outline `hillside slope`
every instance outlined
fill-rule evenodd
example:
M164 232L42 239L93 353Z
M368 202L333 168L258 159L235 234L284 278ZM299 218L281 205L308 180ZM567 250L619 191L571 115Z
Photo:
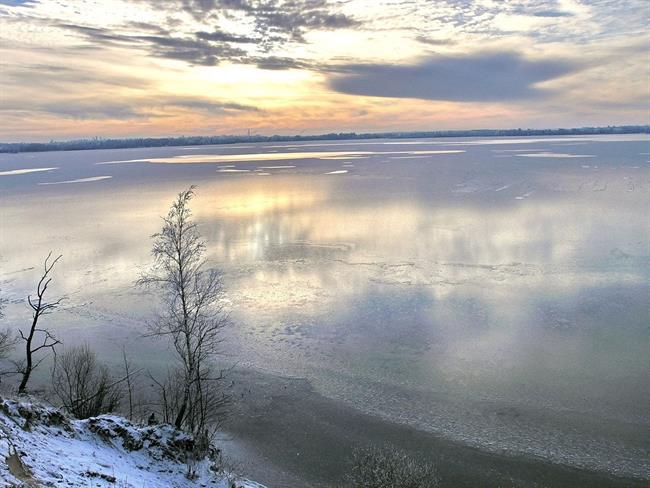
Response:
M139 426L119 416L107 415L85 420L72 419L60 410L29 399L14 400L0 399L0 486L49 487L79 487L158 488L203 487L226 488L265 488L258 484L220 471L207 459L196 464L196 477L192 480L186 478L188 449L193 441L190 437L168 425Z

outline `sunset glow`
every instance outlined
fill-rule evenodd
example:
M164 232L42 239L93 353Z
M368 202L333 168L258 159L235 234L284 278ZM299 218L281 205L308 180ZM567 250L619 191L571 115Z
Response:
M199 134L309 134L336 131L430 130L456 128L545 127L647 123L649 114L648 31L649 11L644 0L621 3L564 0L495 2L489 0L432 2L425 0L313 0L302 2L248 0L239 2L183 0L94 1L0 0L1 111L4 122L0 139L10 141L97 136L165 136Z

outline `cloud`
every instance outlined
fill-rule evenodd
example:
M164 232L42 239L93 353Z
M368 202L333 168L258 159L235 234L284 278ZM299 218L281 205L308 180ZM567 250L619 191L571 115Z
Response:
M159 36L134 36L130 39L143 42L149 45L153 54L159 57L180 60L189 62L193 64L208 65L216 65L223 59L231 59L237 56L244 56L247 52L239 48L232 47L225 43L216 43L208 42L196 39Z
M133 44L136 40L131 36L118 34L109 29L60 22L58 23L54 23L54 26L62 29L71 31L85 38L92 43L102 47L104 46L118 44Z
M307 30L331 30L355 27L361 25L359 21L348 15L336 11L328 0L306 0L300 1L262 0L140 0L150 3L158 8L162 5L169 11L184 11L193 16L196 20L204 22L220 15L227 16L234 14L240 14L253 22L255 32L260 36L259 42L283 42L289 40L299 42L305 42L304 35Z
M161 96L153 98L133 98L118 102L94 98L74 97L64 97L54 100L32 101L11 101L7 99L0 102L0 112L33 112L44 113L77 120L134 119L165 117L172 113L177 113L178 109L217 115L238 112L262 112L258 107L232 102L196 97Z
M538 11L533 13L534 16L539 17L552 17L550 18L559 17L571 17L575 15L570 12L555 10L546 10L542 11Z
M17 6L30 6L35 4L39 1L37 0L0 0L0 5L5 5L14 7Z
M254 106L237 103L216 101L201 98L181 97L168 97L161 102L161 106L168 106L185 108L195 110L199 110L214 113L223 113L233 111L262 112L259 108Z
M265 57L250 58L248 61L255 64L258 68L266 70L276 70L299 69L308 69L312 66L309 63L291 58L274 56L267 56Z
M529 60L514 52L492 52L453 57L436 56L412 65L378 64L353 64L336 67L336 71L330 74L329 86L337 92L355 95L397 98L412 98L432 100L465 101L505 101L542 97L546 92L534 86L538 83L553 79L577 70L578 66L562 60L549 60L537 61Z
M56 26L76 33L84 38L94 46L103 47L109 45L142 48L152 56L183 61L193 65L214 66L225 60L233 63L254 65L261 69L270 70L303 69L311 67L308 63L297 59L268 55L256 55L254 50L242 49L239 45L260 43L260 38L249 36L242 36L216 30L211 32L200 31L180 37L156 25L138 22L128 24L126 28L147 31L139 34L123 33L109 29L62 23L56 24Z
M153 56L184 61L191 64L213 66L223 60L227 60L247 55L246 51L239 48L230 46L229 42L213 42L209 35L202 37L178 37L160 28L157 34L125 34L113 31L109 29L84 26L72 24L58 24L58 27L73 31L82 36L92 43L102 47L108 44L134 46L144 48Z
M142 117L130 104L122 102L107 102L97 101L93 99L77 99L75 100L63 100L36 104L22 103L14 107L6 106L1 107L1 110L26 111L32 111L45 113L78 120L126 119L130 119Z
M80 64L68 66L53 64L53 60L47 60L50 62L6 64L0 72L0 85L4 91L5 100L19 92L24 95L23 89L27 87L39 94L56 94L60 95L77 92L101 92L114 89L127 87L133 90L150 90L153 82L149 79L97 70Z
M450 39L436 38L432 38L422 35L418 35L415 39L419 42L425 44L437 46L444 46L457 44L454 40Z
M259 42L259 39L253 37L245 36L240 36L220 31L216 31L210 32L200 31L195 34L197 38L206 41L228 42L235 43L255 43Z
M191 65L215 66L225 61L241 64L255 65L263 69L276 70L306 67L304 62L270 54L278 51L278 47L288 42L306 42L304 35L311 30L332 30L356 26L360 23L348 15L338 12L329 0L306 0L302 2L274 0L155 0L138 0L150 5L168 17L166 21L156 23L146 20L129 20L109 26L99 25L92 22L74 22L37 17L30 18L28 22L43 28L55 27L75 34L87 42L70 48L78 51L92 49L128 48L140 50L154 57L183 61ZM229 25L239 25L244 32L229 32L218 27L225 19ZM188 19L184 14L192 15L198 22Z
M321 29L330 30L353 27L358 24L355 20L343 14L330 12L321 8L304 9L271 7L273 8L264 7L253 11L256 19L256 30L264 35L270 32L288 34L292 40L299 41L304 41L303 35L305 30L316 30Z

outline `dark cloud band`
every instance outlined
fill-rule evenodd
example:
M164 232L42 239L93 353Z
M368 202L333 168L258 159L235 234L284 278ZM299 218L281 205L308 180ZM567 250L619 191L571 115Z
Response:
M516 53L510 52L491 52L455 57L447 57L437 56L412 65L381 64L352 64L338 67L337 72L330 74L329 86L337 92L356 95L397 98L412 98L432 100L467 101L501 101L536 98L546 93L534 85L538 83L553 79L579 69L578 66L562 60L547 60L537 61L529 60Z

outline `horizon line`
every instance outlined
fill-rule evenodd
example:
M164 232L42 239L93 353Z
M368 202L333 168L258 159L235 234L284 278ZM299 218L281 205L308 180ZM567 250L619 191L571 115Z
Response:
M497 137L572 135L645 134L650 134L650 125L628 124L626 125L590 126L562 128L544 128L540 129L526 128L494 129L457 129L422 131L344 132L332 132L309 135L298 134L288 135L235 134L209 135L109 137L97 136L86 138L59 140L51 140L47 142L0 142L0 153L13 153L111 149L158 147L171 147L183 145L222 145L246 142L271 142L361 139L399 138L403 139L414 138L477 137L485 136Z

